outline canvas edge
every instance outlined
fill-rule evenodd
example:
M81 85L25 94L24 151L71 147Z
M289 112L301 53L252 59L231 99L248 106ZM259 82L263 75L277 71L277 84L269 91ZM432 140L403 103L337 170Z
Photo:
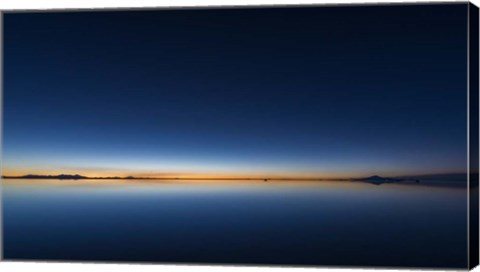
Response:
M352 7L375 6L408 6L413 5L417 6L426 5L468 5L470 0L418 0L420 1L404 2L395 1L391 2L363 2L341 3L325 3L277 4L270 4L226 5L203 5L181 6L166 6L126 7L106 7L84 8L57 8L35 9L7 9L1 10L4 14L25 13L31 13L80 12L104 12L115 11L119 12L124 11L150 11L173 10L205 10L228 9L257 9L280 8L304 8L327 7Z
M4 105L3 101L4 81L4 35L4 11L0 11L0 71L0 173L3 173L2 163L3 153L3 123ZM4 261L4 240L3 223L4 219L3 212L3 180L0 174L0 261Z
M479 264L479 102L479 13L479 9L471 1L468 6L468 72L467 76L468 84L468 170L469 173L468 178L468 268L471 270Z

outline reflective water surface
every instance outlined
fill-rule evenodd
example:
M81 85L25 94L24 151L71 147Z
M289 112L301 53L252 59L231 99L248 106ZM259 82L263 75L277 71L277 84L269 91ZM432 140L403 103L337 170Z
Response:
M244 181L92 180L67 181L63 180L22 180L4 179L3 184L4 259L80 260L93 261L223 263L303 265L362 266L465 267L467 262L467 192L464 186L446 182L427 184L405 184L399 183L376 185L358 182L328 181Z

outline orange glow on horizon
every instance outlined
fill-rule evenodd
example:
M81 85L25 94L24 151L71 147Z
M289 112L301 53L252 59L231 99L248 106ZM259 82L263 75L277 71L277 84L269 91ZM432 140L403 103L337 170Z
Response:
M81 175L90 178L109 178L113 177L124 178L129 177L155 179L245 179L286 179L290 180L301 179L320 179L324 180L333 179L342 179L361 178L376 175L388 177L410 176L417 175L423 175L429 173L416 173L384 172L382 171L378 172L368 171L359 172L349 171L335 172L331 171L327 172L299 171L285 171L269 172L265 171L247 172L233 172L225 171L183 172L167 171L163 172L155 171L134 171L130 170L106 171L93 171L87 168L83 168L77 169L73 168L69 169L60 168L56 169L52 167L33 168L21 167L3 167L2 176L7 176L12 177L23 176L31 174L36 175L50 175L54 176L62 174L71 175ZM460 173L458 170L444 173Z
M280 172L275 173L263 172L240 173L224 172L209 172L199 173L181 172L177 173L167 172L142 172L112 171L106 172L99 171L93 172L94 171L77 170L79 171L71 170L66 171L64 170L42 169L32 169L18 168L16 169L4 169L1 176L22 176L31 174L36 175L51 175L53 176L62 174L71 175L81 175L90 178L96 178L115 177L124 178L128 177L157 179L313 179L344 178L360 177L362 174L353 175L353 173L326 173L298 172L294 173Z

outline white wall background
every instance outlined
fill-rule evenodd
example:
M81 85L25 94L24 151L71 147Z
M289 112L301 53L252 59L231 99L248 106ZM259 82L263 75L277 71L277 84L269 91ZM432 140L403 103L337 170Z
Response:
M231 6L254 5L269 5L278 4L282 5L293 4L336 4L359 3L401 3L430 2L428 1L400 0L313 0L0 0L0 10L29 9L101 8L155 7L184 6ZM123 264L104 264L62 263L18 262L0 262L0 272L24 272L28 271L49 272L62 272L66 271L73 272L82 272L86 271L97 272L104 271L127 272L157 272L161 271L182 272L301 272L312 271L325 272L333 270L336 272L351 272L355 271L370 272L378 272L391 271L393 270L373 269L343 269L319 268L264 267L213 266L175 265L145 265ZM480 7L480 0L473 0L472 2ZM420 270L408 270L414 272L422 270ZM478 267L475 271L480 271Z

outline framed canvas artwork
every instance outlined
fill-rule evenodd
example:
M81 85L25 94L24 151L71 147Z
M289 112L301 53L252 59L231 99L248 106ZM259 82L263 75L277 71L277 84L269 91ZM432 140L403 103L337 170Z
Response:
M31 261L167 263L353 267L396 267L453 269L468 269L478 265L478 233L479 65L478 8L468 2L404 4L320 5L144 9L11 11L2 13L3 55L2 158L2 202L3 260Z

